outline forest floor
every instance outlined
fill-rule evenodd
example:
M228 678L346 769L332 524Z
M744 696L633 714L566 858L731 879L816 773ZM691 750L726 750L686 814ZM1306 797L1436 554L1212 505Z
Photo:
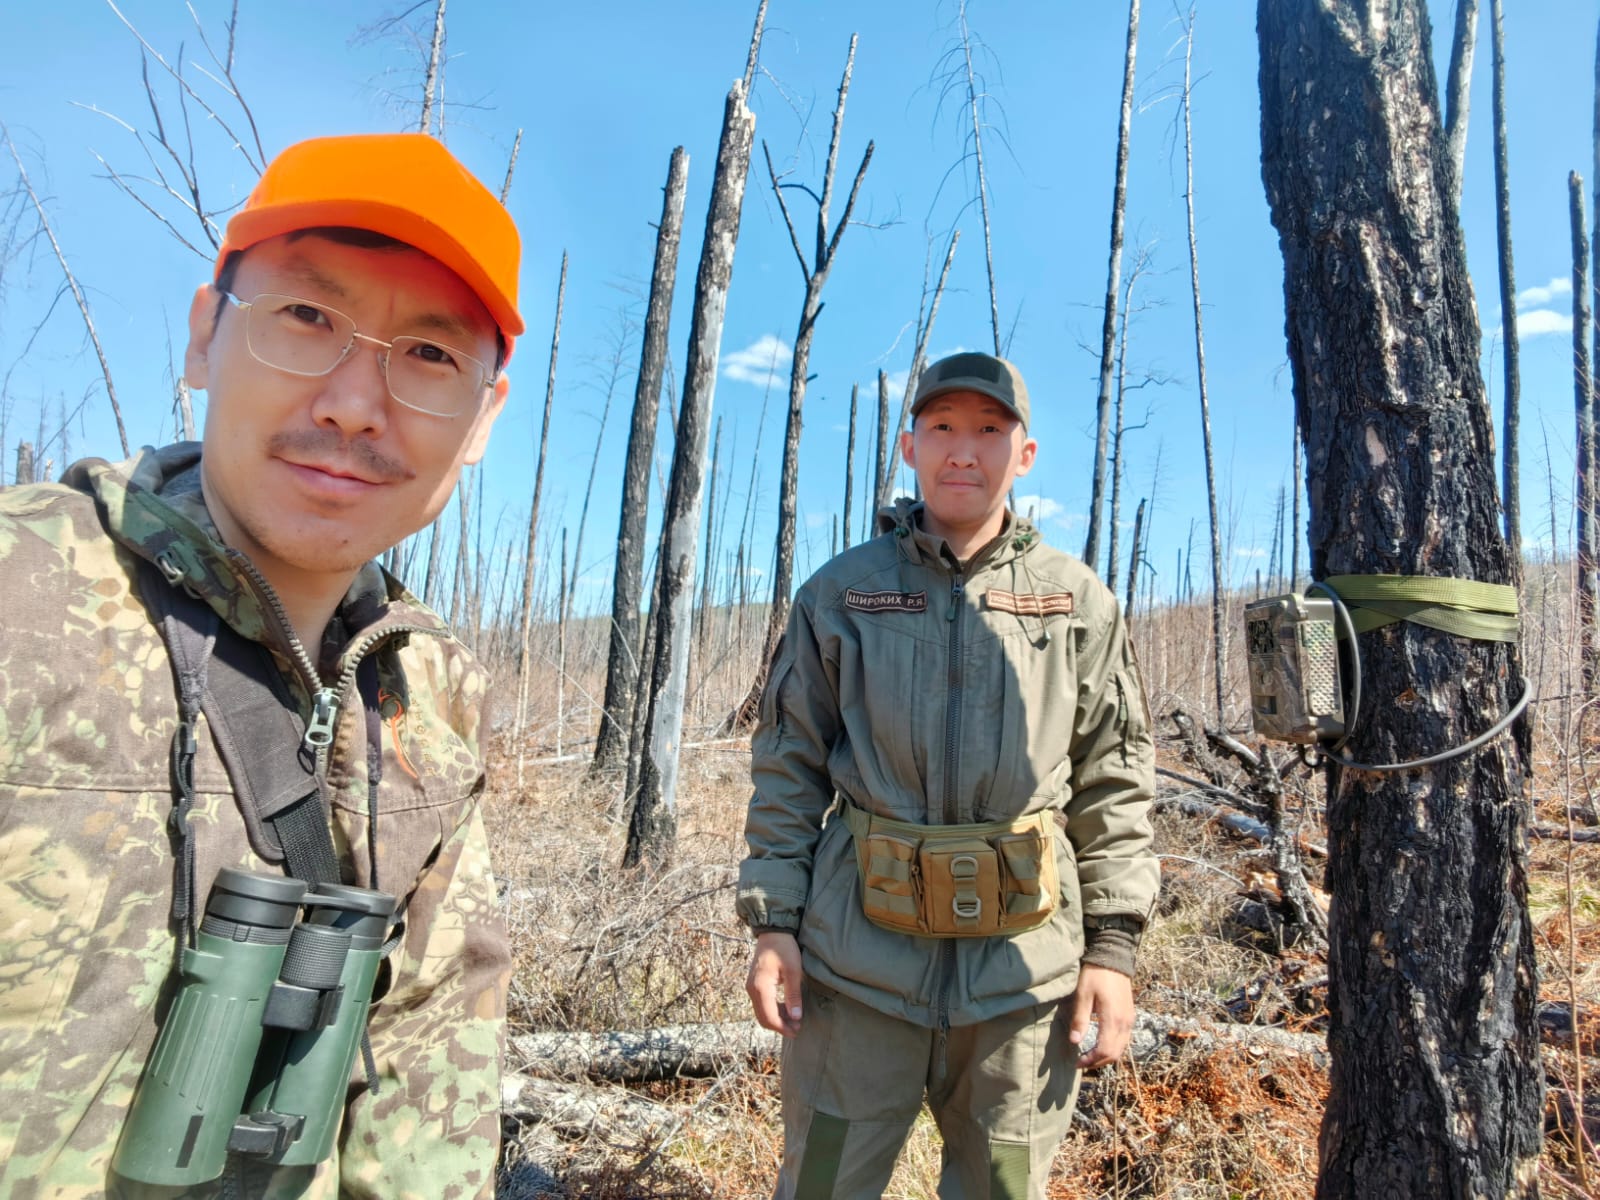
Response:
M1164 776L1154 824L1164 877L1160 904L1142 947L1135 994L1142 1011L1188 1022L1159 1040L1156 1052L1088 1075L1072 1130L1056 1156L1049 1194L1057 1200L1123 1197L1294 1200L1313 1195L1319 1126L1326 1094L1327 955L1284 929L1271 855L1264 847L1225 828L1226 804L1209 816L1180 811L1180 802L1218 797ZM678 851L671 869L646 879L620 870L625 824L616 808L619 786L586 780L586 756L527 764L520 789L515 758L503 745L492 753L487 815L516 961L510 1009L513 1032L599 1032L749 1021L743 983L751 942L732 912L748 786L746 742L728 740L686 749L680 783ZM781 1149L777 1064L770 1053L733 1056L707 1075L624 1085L587 1079L508 1118L501 1196L733 1200L769 1196ZM1600 1194L1600 1045L1600 846L1543 837L1530 842L1530 902L1541 971L1541 1026L1548 1089L1540 1187L1547 1198ZM1535 764L1535 822L1567 828L1567 811L1594 815L1585 762L1545 755ZM936 1194L939 1137L925 1112L912 1133L887 1196L917 1200ZM1301 771L1288 795L1315 900L1322 904L1320 782ZM1193 778L1207 772L1162 719L1161 765ZM522 1072L531 1066L514 1046L508 1067ZM1217 1041L1195 1030L1228 1029L1234 1040ZM1263 1029L1307 1037L1252 1040Z

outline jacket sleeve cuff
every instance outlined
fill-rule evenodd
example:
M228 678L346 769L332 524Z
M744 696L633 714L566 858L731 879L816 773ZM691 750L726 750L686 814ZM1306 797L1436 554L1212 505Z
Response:
M758 937L763 934L779 932L793 935L798 933L798 925L777 924L767 924L765 925L753 925L749 926L752 936Z
M1131 929L1119 924L1118 926L1092 925L1086 928L1086 947L1082 959L1083 963L1113 970L1130 977L1134 974L1139 934Z

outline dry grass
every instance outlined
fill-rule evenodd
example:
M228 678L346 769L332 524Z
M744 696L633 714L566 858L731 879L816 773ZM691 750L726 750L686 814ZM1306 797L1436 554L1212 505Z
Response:
M748 937L733 917L732 900L748 786L746 748L738 742L703 745L685 752L680 786L678 851L671 869L652 878L620 870L625 829L615 805L618 783L585 778L589 745L601 663L593 630L567 652L570 670L558 727L552 684L535 687L522 788L516 786L515 757L504 740L492 746L488 818L517 960L511 1003L513 1025L525 1030L597 1030L744 1019ZM1058 1154L1049 1190L1054 1199L1303 1200L1313 1194L1318 1133L1327 1073L1309 1058L1274 1052L1173 1055L1136 1068L1125 1063L1086 1082L1078 1119ZM1326 962L1277 945L1252 917L1272 894L1270 864L1260 852L1191 817L1162 812L1155 821L1165 880L1159 910L1144 943L1136 986L1141 1007L1176 1016L1318 1031L1325 1020ZM645 1140L599 1135L557 1137L535 1125L513 1132L503 1178L507 1196L751 1200L768 1195L782 1147L775 1062L741 1064L717 1079L682 1080L634 1089L670 1113L666 1134ZM1550 1086L1541 1185L1548 1196L1575 1197L1600 1193L1600 1164L1592 1140L1600 1120L1600 854L1591 846L1545 840L1531 844L1530 899L1545 1003L1577 1008L1570 1032L1546 1029L1545 1054ZM1600 786L1600 713L1553 702L1535 706L1535 820L1557 826L1593 803ZM1173 708L1209 713L1209 613L1197 606L1163 611L1141 622L1138 638L1158 725ZM1555 573L1530 571L1526 668L1542 696L1567 694L1573 673L1570 611ZM763 623L748 617L741 650L707 650L708 676L695 687L684 740L693 747L742 694ZM912 1200L933 1196L939 1170L939 1136L925 1113L913 1131L887 1196ZM1306 837L1323 841L1318 806L1302 797ZM707 645L730 644L735 628L727 620ZM558 728L567 762L554 759Z

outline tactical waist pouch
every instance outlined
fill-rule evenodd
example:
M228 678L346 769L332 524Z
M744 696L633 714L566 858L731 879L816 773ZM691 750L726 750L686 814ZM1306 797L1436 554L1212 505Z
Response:
M873 923L890 930L933 937L977 937L1015 934L1044 924L1058 907L1059 879L1051 829L1054 817L1048 809L1007 822L955 825L921 825L868 814L844 798L842 814L855 842L864 913Z

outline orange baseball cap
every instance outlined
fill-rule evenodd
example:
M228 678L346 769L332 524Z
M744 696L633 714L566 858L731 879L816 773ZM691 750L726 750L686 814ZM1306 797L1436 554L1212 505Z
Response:
M321 226L356 227L392 237L430 255L454 271L478 295L508 341L525 331L516 307L521 243L514 221L502 203L434 137L421 133L351 135L311 139L289 146L270 162L242 209L229 220L217 260L217 272L228 255L275 236Z

